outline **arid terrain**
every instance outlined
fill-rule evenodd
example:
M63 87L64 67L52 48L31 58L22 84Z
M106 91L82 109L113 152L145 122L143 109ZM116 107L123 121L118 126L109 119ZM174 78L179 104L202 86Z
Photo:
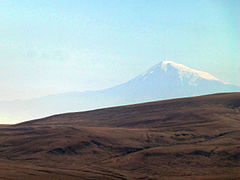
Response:
M41 179L165 179L175 180L188 179L203 179L212 180L227 179L231 180L240 179L240 93L223 93L196 97L168 100L125 106L102 109L84 112L62 114L14 125L0 125L0 179L32 179L36 180Z

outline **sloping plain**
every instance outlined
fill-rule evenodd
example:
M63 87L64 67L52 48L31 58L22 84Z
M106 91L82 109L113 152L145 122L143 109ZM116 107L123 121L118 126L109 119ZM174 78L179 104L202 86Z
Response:
M206 179L232 179L240 179L240 93L224 93L203 96L162 101L96 110L92 111L62 114L9 126L0 126L0 179L126 179Z

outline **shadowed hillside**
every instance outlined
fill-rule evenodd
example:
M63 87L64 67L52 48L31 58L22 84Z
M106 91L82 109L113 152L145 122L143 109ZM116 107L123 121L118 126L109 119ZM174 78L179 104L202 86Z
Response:
M101 179L224 179L240 179L240 93L224 93L211 95L154 102L96 110L85 112L62 114L10 126L0 126L0 178L5 179Z

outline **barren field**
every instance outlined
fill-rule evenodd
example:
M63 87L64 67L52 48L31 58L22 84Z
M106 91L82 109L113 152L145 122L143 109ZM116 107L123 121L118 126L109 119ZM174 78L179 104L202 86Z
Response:
M210 180L229 179L240 179L240 93L224 93L197 97L185 98L154 102L125 106L102 109L92 111L62 114L14 125L0 125L0 179L81 179L177 179L206 179Z

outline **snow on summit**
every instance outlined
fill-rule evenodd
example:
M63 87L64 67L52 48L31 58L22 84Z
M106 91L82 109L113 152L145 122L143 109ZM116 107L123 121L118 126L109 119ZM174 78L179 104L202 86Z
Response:
M206 79L207 80L211 80L220 81L220 80L211 74L207 72L197 70L193 69L181 64L173 62L174 61L170 61L166 60L168 61L163 61L160 63L154 66L147 72L142 75L144 76L150 73L151 74L157 71L161 70L166 72L169 71L170 68L172 68L178 71L179 77L181 80L184 77L191 77L195 79L200 78Z

